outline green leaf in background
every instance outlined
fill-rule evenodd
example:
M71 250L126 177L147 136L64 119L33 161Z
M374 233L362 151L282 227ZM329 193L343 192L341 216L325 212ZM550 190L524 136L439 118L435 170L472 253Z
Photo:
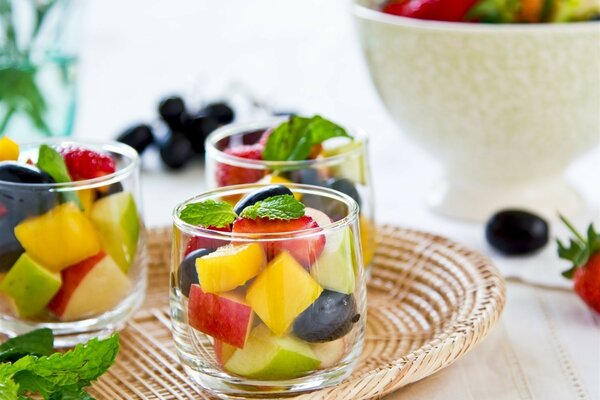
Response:
M47 145L44 144L40 146L37 164L38 168L47 173L58 183L64 183L72 181L63 157L54 149ZM76 192L66 191L60 193L65 202L74 202L82 210L84 209Z
M300 218L305 215L305 208L304 204L297 200L291 195L278 195L259 201L253 205L245 208L241 213L240 217L253 219L260 218L277 219L288 220Z
M43 356L52 354L53 350L53 338L52 330L47 328L43 328L13 338L0 345L0 362L13 362L24 356L29 355Z
M219 228L227 226L234 222L236 218L236 215L231 204L221 201L207 200L202 202L187 204L181 212L179 218L187 223L204 227L214 227Z
M518 14L521 7L521 0L479 0L469 11L466 17L467 21L475 21L485 23L510 23L518 21Z
M317 115L311 118L292 116L288 121L283 123L276 127L270 135L268 139L262 154L263 159L269 161L293 161L306 160L310 153L312 146L319 144L328 139L335 137L351 137L344 128Z

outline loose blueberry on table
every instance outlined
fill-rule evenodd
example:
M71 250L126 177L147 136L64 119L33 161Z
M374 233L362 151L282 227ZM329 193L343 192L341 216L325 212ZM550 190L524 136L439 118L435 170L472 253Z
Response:
M360 316L357 312L354 293L358 265L353 255L353 233L349 227L328 233L323 229L333 221L322 212L305 207L284 185L271 185L249 193L234 206L224 201L210 200L186 205L179 215L184 222L218 232L229 228L234 234L232 243L224 244L213 251L202 249L189 253L178 268L180 297L187 300L187 321L193 330L212 337L216 362L226 371L243 377L266 380L291 379L333 365L346 355L346 337L351 334ZM234 233L264 235L287 232L292 233L308 229L323 233L301 238L292 238L275 241L236 241ZM190 272L192 259L196 270Z
M112 174L116 171L116 163L110 155L78 147L53 148L42 144L36 165L17 160L18 153L12 155L13 160L0 161L0 234L0 270L3 274L0 283L0 292L10 299L9 305L17 318L41 321L73 321L96 316L112 309L130 293L132 285L127 273L133 264L138 245L139 223L137 207L132 194L124 190L120 183L104 187L60 193L47 189L43 185L90 179ZM11 182L31 185L26 187L12 187Z

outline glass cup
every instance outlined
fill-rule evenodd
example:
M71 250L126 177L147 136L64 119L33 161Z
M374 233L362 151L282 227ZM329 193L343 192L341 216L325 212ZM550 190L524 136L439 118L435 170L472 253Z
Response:
M12 336L43 327L51 328L56 336L55 345L59 347L72 346L93 337L104 336L122 327L128 318L142 303L146 286L145 245L144 227L141 216L139 182L139 161L137 153L131 147L118 143L98 144L56 140L44 142L57 150L67 147L81 147L113 156L116 167L115 173L91 179L65 183L21 183L34 181L40 172L25 173L22 165L29 160L36 162L41 143L22 145L19 158L21 166L16 170L9 165L15 162L0 162L0 333ZM25 178L18 182L8 181L7 174L13 175L19 170Z
M290 395L338 384L349 375L362 350L366 320L366 277L361 260L357 203L347 195L327 188L291 184L290 188L295 196L311 206L306 208L306 214L321 222L317 228L262 234L209 230L180 220L180 213L188 204L208 200L229 200L237 198L266 185L252 184L219 188L187 200L175 208L172 255L170 300L173 335L179 357L188 375L200 385L220 396L258 397ZM326 215L327 210L336 210L335 215Z
M263 133L286 120L279 118L260 123L227 125L211 133L206 140L206 183L208 188L220 187L236 184L244 184L258 182L280 184L295 183L329 187L347 194L357 202L360 210L359 214L360 236L365 267L368 273L376 248L376 231L374 211L374 197L368 155L368 138L360 129L348 129L349 134L356 140L340 146L336 149L323 151L321 155L314 159L299 161L267 161L243 158L228 154L225 150L239 145L258 146Z

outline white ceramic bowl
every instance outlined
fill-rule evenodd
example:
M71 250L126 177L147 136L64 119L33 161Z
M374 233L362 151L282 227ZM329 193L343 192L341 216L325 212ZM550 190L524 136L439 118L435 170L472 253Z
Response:
M383 101L400 128L443 164L446 175L445 183L437 187L431 199L435 208L446 215L482 221L499 208L510 206L525 207L548 215L560 210L566 213L577 212L583 205L582 199L563 181L564 171L574 158L597 144L600 137L600 22L590 22L562 24L498 25L425 21L388 15L377 11L377 0L356 0L354 13L361 41L373 81Z

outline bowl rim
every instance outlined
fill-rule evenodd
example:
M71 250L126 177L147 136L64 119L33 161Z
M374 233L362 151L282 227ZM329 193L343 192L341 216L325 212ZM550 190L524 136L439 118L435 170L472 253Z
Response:
M352 7L352 12L355 17L394 26L430 30L436 30L481 33L493 33L508 34L529 32L568 33L583 31L588 32L592 32L596 30L600 33L600 21L561 22L557 23L521 23L501 24L457 22L425 20L394 15L385 13L379 10L360 4L360 0L353 0Z

